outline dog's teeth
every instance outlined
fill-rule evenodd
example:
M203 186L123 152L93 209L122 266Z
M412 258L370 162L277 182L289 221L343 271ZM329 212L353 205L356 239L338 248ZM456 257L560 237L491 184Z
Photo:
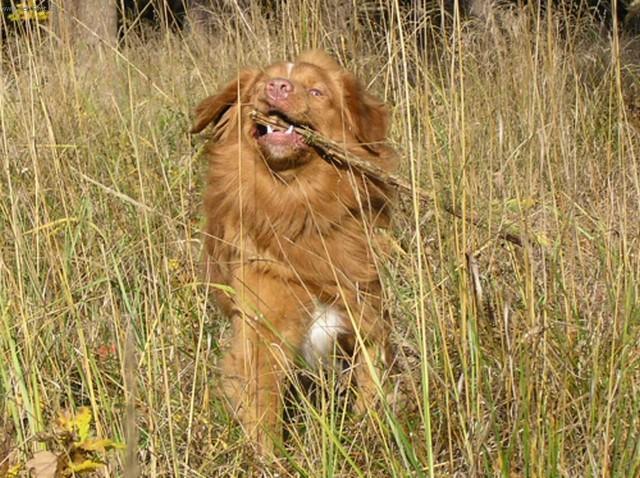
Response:
M273 133L273 129L272 126L268 125L267 126L267 134L269 134Z
M288 129L287 129L285 133L288 134L292 134L294 128L293 125L290 125Z

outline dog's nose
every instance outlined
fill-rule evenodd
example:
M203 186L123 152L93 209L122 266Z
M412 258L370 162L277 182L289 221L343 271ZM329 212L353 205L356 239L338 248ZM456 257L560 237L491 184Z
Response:
M271 99L276 100L283 100L287 98L294 88L292 83L288 80L283 78L274 78L269 81L266 86L266 90L267 94Z

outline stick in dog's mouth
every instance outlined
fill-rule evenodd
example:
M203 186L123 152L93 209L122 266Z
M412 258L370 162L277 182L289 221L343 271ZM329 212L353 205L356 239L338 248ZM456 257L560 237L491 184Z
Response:
M289 133L294 132L304 136L305 131L313 131L313 129L308 126L301 124L297 124L290 120L280 113L270 113L268 115L254 109L251 113L251 117L256 123L256 124L265 128L271 128L277 131L285 131Z
M279 117L269 116L255 110L250 113L251 117L256 123L286 130L293 126L292 132L299 133L304 139L305 143L321 151L323 157L336 161L343 165L354 169L376 180L390 185L400 192L411 196L415 190L418 197L428 204L433 205L433 195L416 185L411 185L408 181L394 174L386 172L370 161L364 160L352 154L343 147L306 126L295 126L288 124ZM509 231L516 225L508 223L498 232L498 236L507 241L522 247L525 241L519 234ZM472 215L462 215L453 205L442 204L443 210L456 217L467 221L477 226L487 227L483 220Z

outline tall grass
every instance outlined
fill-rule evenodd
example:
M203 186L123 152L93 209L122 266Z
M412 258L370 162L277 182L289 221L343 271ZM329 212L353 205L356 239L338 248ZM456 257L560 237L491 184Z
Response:
M119 49L84 50L81 44L62 44L42 31L9 38L0 52L0 249L0 438L0 467L24 462L42 447L35 434L49 430L60 412L90 406L98 435L128 441L130 454L112 455L102 476L162 476L237 476L245 472L275 476L525 476L529 477L632 476L640 475L640 243L639 134L625 105L635 94L640 68L637 41L610 34L588 18L549 10L494 10L486 21L430 17L400 9L399 4L354 3L355 18L321 0L282 3L270 14L256 10L224 19L214 32L151 33L143 41L132 37ZM392 141L402 153L402 174L434 194L435 207L413 198L400 198L383 274L397 357L391 379L394 397L388 408L358 419L339 406L335 394L297 400L280 460L269 462L255 456L217 397L217 364L228 324L212 305L200 272L202 220L200 210L205 165L195 153L203 140L187 136L191 108L245 65L263 65L313 47L326 48L393 107ZM453 204L463 216L481 216L487 227L477 228L444 212L442 204ZM506 222L526 241L522 248L500 240L496 235Z

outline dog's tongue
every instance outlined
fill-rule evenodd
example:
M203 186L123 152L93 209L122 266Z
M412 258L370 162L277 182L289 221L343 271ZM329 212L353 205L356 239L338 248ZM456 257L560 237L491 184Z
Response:
M293 132L291 133L276 131L265 135L261 139L265 142L272 144L293 144L298 142L302 138L298 134Z
M285 131L275 130L270 126L266 126L266 132L259 137L259 141L264 144L275 145L298 145L302 144L302 137L294 131L293 125L290 125Z

